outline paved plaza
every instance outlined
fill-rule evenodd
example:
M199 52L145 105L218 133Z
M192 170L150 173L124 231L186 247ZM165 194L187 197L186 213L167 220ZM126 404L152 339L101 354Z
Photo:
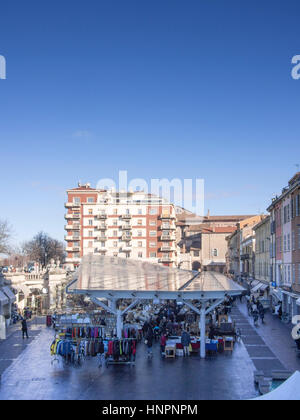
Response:
M141 343L138 347L137 359L135 367L123 366L113 366L98 368L96 358L90 358L80 367L63 366L59 363L51 364L50 347L54 335L53 330L38 324L30 327L30 339L23 344L20 331L16 331L4 342L0 342L0 365L2 374L0 392L0 399L19 399L120 400L143 400L160 399L178 400L182 399L193 400L230 400L249 399L257 396L258 392L254 385L253 374L256 369L264 369L266 374L271 369L284 369L295 370L300 369L300 360L296 357L289 328L271 315L266 316L266 325L256 329L252 327L252 320L247 317L244 304L234 308L232 314L242 331L243 342L236 344L233 354L222 354L202 360L197 356L164 360L160 358L159 344L155 345L153 359L147 360L145 344ZM284 339L278 340L278 333L284 334Z

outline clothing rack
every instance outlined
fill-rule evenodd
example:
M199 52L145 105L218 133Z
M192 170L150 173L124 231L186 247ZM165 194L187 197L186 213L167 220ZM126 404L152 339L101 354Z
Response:
M109 365L127 365L134 366L135 364L136 347L137 343L137 338L124 338L120 339L116 338L112 338L114 339L109 340L109 343L120 342L135 342L134 348L130 348L130 352L127 354L121 354L119 355L109 354L107 352L106 365L107 368ZM125 360L124 358L125 355Z

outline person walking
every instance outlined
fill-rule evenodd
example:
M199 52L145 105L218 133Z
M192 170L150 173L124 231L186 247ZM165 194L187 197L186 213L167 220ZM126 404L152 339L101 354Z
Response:
M105 360L105 355L104 344L102 339L101 337L99 342L98 349L98 353L97 355L99 364L98 367L101 368Z
M264 324L264 319L265 315L264 308L262 304L259 304L258 310L260 319L261 319L262 324Z
M258 327L258 323L259 315L257 309L254 311L253 310L253 314L254 326L257 327Z
M24 318L22 321L22 337L24 340L24 335L26 335L27 339L29 338L28 335L28 328L26 319Z
M149 327L148 330L146 337L147 353L148 351L148 358L152 358L152 354L153 338L153 332L151 327Z
M183 347L184 351L184 356L189 356L189 346L191 342L190 335L185 329L182 333L181 338L181 343Z
M164 332L161 336L160 343L161 348L161 352L162 358L165 354L165 350L167 339L166 335L165 334Z

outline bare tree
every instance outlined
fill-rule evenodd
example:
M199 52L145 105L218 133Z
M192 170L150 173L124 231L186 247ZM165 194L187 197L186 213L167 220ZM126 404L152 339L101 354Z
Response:
M39 232L32 240L24 243L22 247L25 254L33 260L40 263L42 267L46 267L49 263L51 259L58 259L62 262L65 257L64 244L57 240L52 238L47 234L43 232Z
M0 220L0 253L9 253L10 249L9 242L12 232L11 233L11 228L7 221L3 220Z

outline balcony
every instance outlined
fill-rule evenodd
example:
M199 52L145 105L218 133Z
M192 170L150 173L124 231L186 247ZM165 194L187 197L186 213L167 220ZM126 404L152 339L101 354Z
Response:
M127 224L123 224L125 225L122 225L122 229L125 230L131 230L131 225Z
M119 252L128 252L132 251L131 245L128 244L127 246L123 247L120 248Z
M107 228L108 227L104 224L99 225L95 226L95 230L102 231L106 230Z
M167 257L162 257L157 261L160 263L171 263L175 260L173 258Z
M175 237L174 236L170 234L162 233L160 237L161 241L174 241L175 239Z
M160 227L159 225L159 229L162 230L176 230L176 229L175 225L171 224L163 223Z
M160 248L161 252L172 252L176 250L172 247L170 246L169 246L163 246Z
M125 214L120 217L124 220L132 219L130 218L133 217L129 214Z
M105 214L100 214L96 216L96 218L102 220L107 219L107 215Z
M80 261L80 257L78 258L70 258L66 257L65 260L66 263L79 263Z
M65 235L64 237L66 241L80 241L80 237L79 236L69 235Z
M173 215L169 213L163 213L159 215L159 219L164 220L170 220L175 219L177 218Z
M67 208L80 207L80 203L78 203L66 202L65 204L65 208Z
M69 252L78 252L80 251L80 247L78 246L75 246L71 247L66 247L66 251Z
M106 235L102 236L103 235L99 236L96 236L95 240L98 241L106 241L107 240L107 236Z
M78 219L80 218L80 214L66 214L65 217L67 220L72 219Z
M80 230L80 224L67 224L69 225L65 225L65 230Z
M131 239L131 235L124 235L123 233L122 238L122 240L125 241L130 241Z

